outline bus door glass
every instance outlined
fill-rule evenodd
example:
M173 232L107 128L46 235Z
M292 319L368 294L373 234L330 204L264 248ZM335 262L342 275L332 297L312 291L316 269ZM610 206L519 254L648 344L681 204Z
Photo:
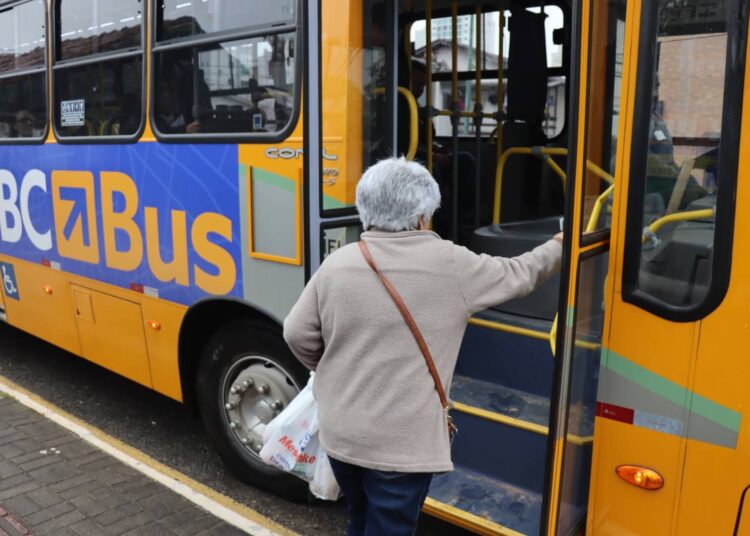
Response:
M607 302L604 290L609 262L609 238L612 219L612 201L619 169L617 148L621 135L620 115L625 37L627 0L593 0L582 5L583 25L588 28L580 36L588 36L588 41L581 43L579 94L578 128L583 147L577 147L578 141L569 144L577 149L572 231L566 238L572 251L565 322L559 324L556 376L558 390L552 417L552 431L549 454L552 461L547 502L549 534L570 534L584 526L586 519L594 437L594 421L597 409L597 393L602 336Z
M319 80L320 101L311 104L319 109L319 122L310 124L310 136L320 136L319 162L310 163L310 169L319 165L318 172L309 174L309 265L311 273L335 249L359 239L361 229L355 206L355 189L363 170L383 157L396 156L396 87L395 83L396 17L397 2L389 0L356 2L334 0L322 3L320 34L321 57L318 68L322 74Z

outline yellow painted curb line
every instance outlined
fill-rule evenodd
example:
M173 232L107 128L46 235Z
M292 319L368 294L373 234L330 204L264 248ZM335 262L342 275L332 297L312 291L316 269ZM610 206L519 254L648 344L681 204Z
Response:
M234 513L281 536L300 536L299 534L285 527L254 510L176 470L165 465L139 450L115 438L93 426L61 409L35 394L16 384L0 374L0 391L13 398L23 405L47 417L49 417L32 405L26 403L15 394L21 394L40 406L61 417L68 420L83 429L94 437L129 456L147 467L180 483L197 493L201 494ZM73 430L69 430L85 440L84 436L79 435ZM186 496L176 491L171 490L176 493Z

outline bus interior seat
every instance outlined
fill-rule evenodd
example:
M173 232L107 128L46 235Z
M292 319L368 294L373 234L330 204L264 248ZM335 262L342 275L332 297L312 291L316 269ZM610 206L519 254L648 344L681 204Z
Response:
M249 110L245 110L240 106L239 110L233 106L219 104L200 120L208 125L207 131L230 132L246 132L249 124L252 124L252 115Z
M511 257L520 255L546 242L560 230L560 216L551 216L550 217L499 224L494 224L477 229L473 235L470 249L478 253L485 253L492 256ZM548 320L552 320L557 310L559 281L559 276L557 273L528 296L510 301L495 307L496 310L522 316Z
M683 221L665 225L658 233L658 241L647 242L643 248L642 264L639 276L639 287L650 294L661 298L669 303L684 304L696 303L707 293L710 283L715 223L713 217L704 219ZM685 212L716 207L716 195L709 195L691 202L686 208Z

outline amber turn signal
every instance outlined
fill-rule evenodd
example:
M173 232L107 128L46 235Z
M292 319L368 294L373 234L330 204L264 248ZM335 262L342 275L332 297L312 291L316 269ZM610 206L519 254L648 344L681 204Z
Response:
M659 473L651 469L645 467L633 465L621 465L616 468L616 473L618 477L635 486L647 490L657 490L662 488L664 484L664 479Z
M157 331L161 329L161 325L158 321L154 320L147 320L146 323L148 326L154 330L158 330Z
M51 286L47 285L46 284L43 288L44 292L48 295L54 294L53 293L53 289Z

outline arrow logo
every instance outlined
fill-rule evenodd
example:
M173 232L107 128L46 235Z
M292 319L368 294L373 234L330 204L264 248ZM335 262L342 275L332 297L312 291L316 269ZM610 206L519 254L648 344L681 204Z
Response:
M96 208L94 196L94 178L92 173L87 171L63 171L58 170L51 172L52 196L56 238L58 246L58 253L63 257L98 265L100 259L96 218Z
M70 211L68 218L63 230L64 238L69 241L74 229L80 220L82 227L82 241L84 246L88 247L90 244L90 238L88 224L88 220L86 217L86 191L80 188L66 187L62 187L59 194L61 200L73 202L73 206Z

